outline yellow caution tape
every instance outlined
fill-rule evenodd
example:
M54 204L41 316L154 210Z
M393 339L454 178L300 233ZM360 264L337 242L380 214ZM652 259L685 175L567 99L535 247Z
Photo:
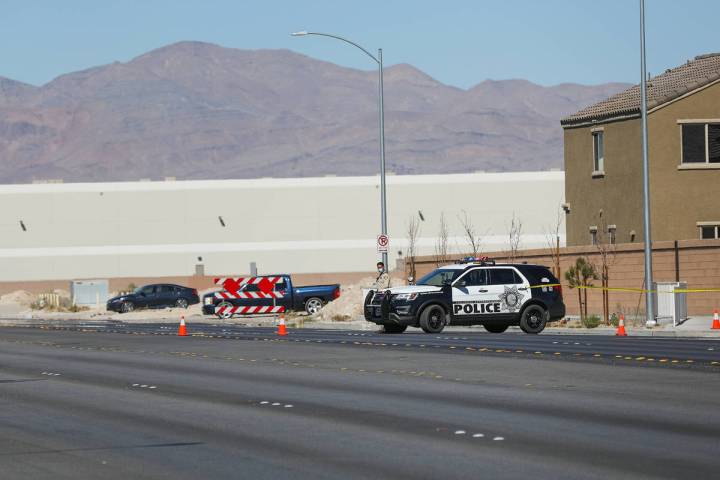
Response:
M698 289L681 289L675 288L673 292L659 292L655 290L648 290L640 288L622 287L605 287L590 285L584 286L567 287L569 288L602 290L623 292L646 293L697 293L720 292L720 288ZM528 288L541 288L561 286L563 285L555 283L553 284L549 283L545 284L531 286Z
M646 290L641 288L609 287L587 286L578 286L573 288L584 289L594 289L612 291L617 291L634 292L641 293L656 292L652 290Z
M674 292L677 293L687 293L708 292L720 292L720 289L715 288L717 289L675 289Z

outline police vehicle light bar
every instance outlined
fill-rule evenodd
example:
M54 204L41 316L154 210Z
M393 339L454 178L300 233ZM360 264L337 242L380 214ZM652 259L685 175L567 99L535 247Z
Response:
M456 263L471 263L490 264L494 265L495 261L494 260L490 260L489 257L485 256L477 257L468 256L463 258Z

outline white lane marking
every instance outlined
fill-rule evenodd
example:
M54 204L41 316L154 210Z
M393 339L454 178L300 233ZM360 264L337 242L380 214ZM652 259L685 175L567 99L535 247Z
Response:
M458 430L454 432L457 435L463 435L467 432L463 430Z
M493 438L493 441L503 441L505 437L497 436Z
M283 407L286 408L293 408L293 405L291 404L287 404Z
M474 439L475 438L483 438L485 435L482 433L476 433L472 435Z
M282 405L278 402L274 402L273 401L272 406L277 406Z
M154 386L150 386L149 389L156 389L157 387L153 385Z
M148 386L147 384L144 384L140 385L140 388L147 388Z
M261 401L260 404L263 405L270 403L267 401Z
M137 383L135 383L131 385L134 387L137 387L141 385Z

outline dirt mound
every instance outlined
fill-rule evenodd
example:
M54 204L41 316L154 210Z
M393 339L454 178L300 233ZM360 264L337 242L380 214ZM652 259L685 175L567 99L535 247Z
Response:
M36 296L29 292L24 290L18 290L7 294L0 296L0 304L5 305L19 305L24 307L28 307L36 300Z
M77 312L83 310L89 310L85 307L77 307L72 305L72 301L67 290L56 289L51 292L47 292L36 294L23 290L18 290L0 297L0 305L16 310L19 312L26 311L65 312Z
M369 289L375 282L375 277L367 277L354 284L341 286L341 294L339 298L329 303L319 312L313 318L323 321L347 321L362 317L363 313L363 289Z

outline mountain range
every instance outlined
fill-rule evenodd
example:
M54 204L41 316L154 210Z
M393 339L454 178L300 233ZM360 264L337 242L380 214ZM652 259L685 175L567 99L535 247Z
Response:
M0 76L0 183L20 183L56 179L66 181L120 181L147 178L206 179L376 174L379 169L377 72L346 68L286 50L240 50L199 42L181 42L151 51L125 63L119 62L65 74L38 88ZM384 71L387 169L398 174L453 173L480 171L523 171L562 168L563 154L560 118L629 87L619 82L588 86L569 83L546 87L523 80L486 80L467 90L445 85L408 64L389 66Z

